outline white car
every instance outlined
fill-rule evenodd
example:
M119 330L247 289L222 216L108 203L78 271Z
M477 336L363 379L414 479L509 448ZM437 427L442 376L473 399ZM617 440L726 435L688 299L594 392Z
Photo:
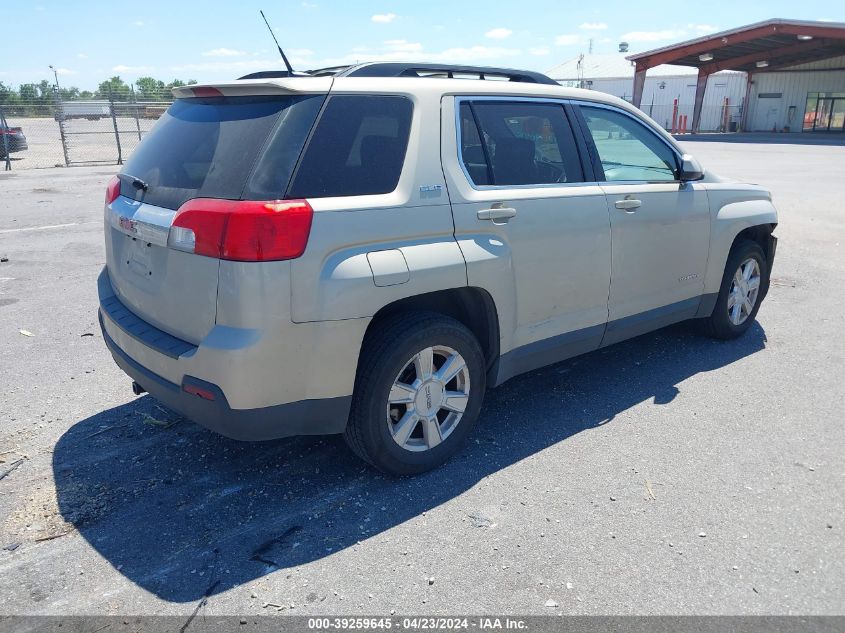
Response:
M300 434L344 433L354 451L377 469L396 474L418 473L438 466L460 449L480 412L485 391L516 375L686 319L700 319L711 335L728 340L749 329L767 292L776 243L777 214L768 191L757 186L726 181L707 172L661 128L628 103L603 93L561 87L545 76L523 71L401 63L363 64L309 77L280 76L174 89L177 100L145 138L107 190L105 217L107 264L99 279L100 315L105 341L139 393L146 391L194 421L233 438L257 440Z

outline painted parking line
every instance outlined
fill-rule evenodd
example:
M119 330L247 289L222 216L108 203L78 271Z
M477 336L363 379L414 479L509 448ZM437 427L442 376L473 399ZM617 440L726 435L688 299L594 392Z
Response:
M78 226L90 224L99 224L99 222L91 221L90 222L74 223L70 223L32 227L26 227L0 230L0 234L12 233L16 232L35 231L62 228L73 226Z

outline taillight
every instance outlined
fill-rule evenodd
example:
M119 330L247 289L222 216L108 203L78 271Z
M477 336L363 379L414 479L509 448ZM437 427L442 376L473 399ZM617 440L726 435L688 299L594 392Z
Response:
M107 187L105 198L105 204L107 205L113 202L120 194L121 184L120 179L116 176L114 176L109 183Z
M210 257L239 261L271 261L293 259L301 256L305 249L309 237L313 213L311 206L304 200L238 201L199 198L188 201L179 208L171 226L168 243L172 248Z

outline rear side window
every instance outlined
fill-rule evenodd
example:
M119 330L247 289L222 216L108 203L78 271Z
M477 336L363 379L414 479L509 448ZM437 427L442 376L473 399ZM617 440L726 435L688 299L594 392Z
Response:
M586 106L579 106L600 160L606 181L674 181L678 179L678 167L675 154L657 135L629 116L611 109Z
M551 103L521 101L517 102L478 101L461 105L461 156L465 169L475 185L491 184L499 186L534 185L579 182L583 182L583 173L574 137L562 105Z
M392 192L397 187L406 154L412 115L412 103L405 97L372 95L337 95L330 97L313 133L288 191L287 198L307 198L382 194Z
M130 157L121 173L121 194L155 205L175 210L189 199L200 197L241 199L252 169L257 168L245 193L268 198L282 198L288 184L293 168L326 95L303 96L220 97L179 99L174 102ZM149 186L145 193L132 187L132 178L138 178ZM255 166L260 155L262 165ZM272 143L267 143L272 133Z

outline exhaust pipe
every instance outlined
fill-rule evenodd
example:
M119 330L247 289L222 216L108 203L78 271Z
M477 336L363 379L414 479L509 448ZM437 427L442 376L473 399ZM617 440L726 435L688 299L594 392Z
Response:
M146 393L146 389L145 389L139 384L133 380L132 385L132 390L135 395L141 395L144 393Z

